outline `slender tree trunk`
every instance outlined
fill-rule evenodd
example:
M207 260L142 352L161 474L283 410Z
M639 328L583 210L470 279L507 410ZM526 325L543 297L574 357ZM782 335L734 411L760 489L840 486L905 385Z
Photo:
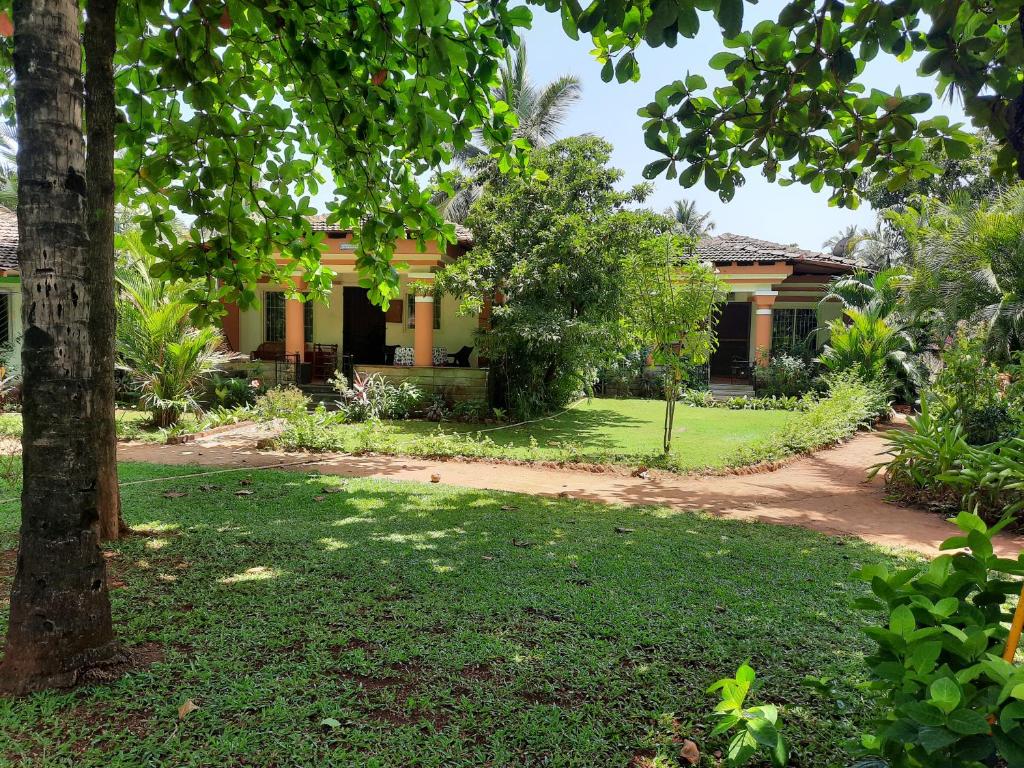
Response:
M18 141L19 203L19 257L23 302L23 477L21 534L4 659L0 669L0 690L17 693L74 683L87 666L110 659L115 652L105 565L99 546L99 518L97 506L98 464L93 426L94 401L90 327L91 294L82 109L81 51L78 7L75 0L14 0L14 56Z
M114 221L115 189L114 180L115 106L113 60L115 48L117 0L88 0L84 44L86 63L85 86L85 116L87 135L86 177L88 186L90 301L91 306L90 339L92 348L96 443L98 467L97 502L100 519L100 532L103 539L118 539L127 529L122 520L117 471L114 371L116 315L114 297Z

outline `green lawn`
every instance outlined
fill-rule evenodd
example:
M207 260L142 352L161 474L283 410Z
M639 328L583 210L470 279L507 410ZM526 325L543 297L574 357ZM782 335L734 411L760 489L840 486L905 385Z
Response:
M663 509L634 509L432 486L332 479L312 475L249 471L138 483L199 470L125 464L123 497L127 522L148 532L112 547L113 613L122 641L160 659L110 684L0 702L0 764L123 768L150 765L233 766L627 766L635 756L658 757L657 767L680 766L675 738L692 737L701 747L706 768L723 739L708 740L714 697L704 692L709 684L750 660L765 683L750 702L781 705L784 732L795 748L791 766L845 765L841 747L865 722L862 618L848 606L863 588L850 574L859 565L889 558L873 547L790 528L724 521ZM17 510L6 488L0 510L0 552L15 545ZM842 706L822 698L799 683L805 675L835 677ZM0 595L7 593L14 558L0 556ZM178 707L189 699L200 707L179 722Z
M333 429L338 439L335 447L343 450L374 449L382 452L456 454L467 450L485 457L560 461L569 459L600 463L646 463L684 471L726 466L736 449L802 418L799 412L714 409L679 406L676 413L672 452L667 462L661 457L664 401L629 399L584 399L561 415L517 427L496 428L492 426L416 421L395 421L383 435L378 428L368 431L360 425L344 425ZM464 439L444 440L435 438L441 433L486 437L483 445L466 445Z
M144 411L119 408L116 412L116 425L118 437L124 440L162 441L166 438L164 432L150 425L150 414ZM0 437L20 437L22 433L22 416L20 412L0 413ZM195 423L196 417L191 414L185 414L182 418L183 422L190 423Z

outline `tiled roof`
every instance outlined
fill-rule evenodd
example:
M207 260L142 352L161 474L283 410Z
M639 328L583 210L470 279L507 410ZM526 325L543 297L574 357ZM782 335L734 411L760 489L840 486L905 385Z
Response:
M18 227L16 214L5 206L0 206L0 271L18 271Z
M322 214L307 217L314 231L330 231L334 232L341 231L336 225L327 225L327 216ZM458 244L464 246L469 246L473 244L473 235L470 229L456 223L455 228Z
M852 259L838 256L833 254L802 249L794 245L785 245L742 235L725 233L716 236L702 238L695 249L698 257L716 263L748 263L762 261L784 261L798 263L810 263L844 267L852 270L856 265Z

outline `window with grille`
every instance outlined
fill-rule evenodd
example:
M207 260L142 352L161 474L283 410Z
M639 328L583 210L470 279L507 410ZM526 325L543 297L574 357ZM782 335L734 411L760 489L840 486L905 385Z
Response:
M407 296L407 327L411 329L415 329L415 297L412 293ZM433 303L433 326L435 330L440 330L441 306L441 302L440 297L435 297Z
M266 292L264 296L265 328L264 340L268 342L283 342L285 338L285 294L281 292Z
M11 294L7 293L0 293L0 344L9 342L11 338L10 305Z
M814 348L816 344L816 339L813 335L817 327L817 311L812 308L800 308L798 309L774 309L772 315L772 348L783 350L803 347Z
M314 307L313 302L309 300L309 294L304 294L307 300L303 303L303 313L304 339L305 343L309 344L313 343L313 327Z

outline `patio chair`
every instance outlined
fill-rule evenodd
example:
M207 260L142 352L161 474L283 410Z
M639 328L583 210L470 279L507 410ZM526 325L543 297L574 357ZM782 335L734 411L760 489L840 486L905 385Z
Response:
M313 352L313 369L312 373L315 380L327 381L334 373L337 368L338 358L338 344L315 344Z
M470 368L470 356L474 348L473 346L463 346L458 352L447 354L447 366Z
M400 345L384 345L384 353L383 364L389 366L395 364L395 353Z

